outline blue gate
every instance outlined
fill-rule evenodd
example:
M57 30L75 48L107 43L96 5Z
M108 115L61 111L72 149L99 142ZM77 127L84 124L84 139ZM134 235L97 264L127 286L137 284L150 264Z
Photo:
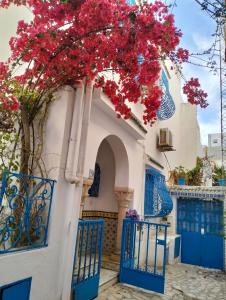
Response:
M152 223L144 221L139 221L128 219L124 219L123 224L121 251L120 274L120 282L122 282L160 293L164 293L165 274L166 256L167 225Z
M209 201L197 199L189 199L179 198L177 206L177 230L178 234L181 234L181 262L210 268L223 269L224 265L224 240L223 233L224 235L223 214L223 202L219 200L215 200Z
M72 287L74 295L73 294L73 299L80 300L87 300L94 299L98 294L99 283L101 263L102 249L102 244L104 224L104 220L80 220L78 225L78 229L73 270Z

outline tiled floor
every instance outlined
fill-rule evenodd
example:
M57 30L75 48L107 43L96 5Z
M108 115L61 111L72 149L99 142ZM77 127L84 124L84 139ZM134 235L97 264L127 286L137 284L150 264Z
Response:
M117 284L109 288L100 294L95 300L226 300L226 274L219 271L209 270L189 265L180 264L167 267L165 295L158 294L144 290L121 284Z

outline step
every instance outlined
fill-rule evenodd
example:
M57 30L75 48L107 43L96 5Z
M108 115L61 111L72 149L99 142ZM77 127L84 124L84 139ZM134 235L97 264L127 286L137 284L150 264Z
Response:
M99 289L99 293L100 293L107 289L118 282L118 272L113 271L108 269L102 268L101 267L100 278Z
M119 272L120 268L120 260L119 256L117 256L113 254L111 255L103 255L102 260L101 266L105 269L108 269L114 271Z

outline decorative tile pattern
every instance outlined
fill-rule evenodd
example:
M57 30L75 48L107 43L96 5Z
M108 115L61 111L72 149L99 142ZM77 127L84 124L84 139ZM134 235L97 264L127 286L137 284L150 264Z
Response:
M117 229L118 217L118 213L113 212L93 211L83 211L83 219L92 219L92 220L96 219L100 219L104 220L104 229L103 248L103 253L106 254L111 254L115 249L116 241Z

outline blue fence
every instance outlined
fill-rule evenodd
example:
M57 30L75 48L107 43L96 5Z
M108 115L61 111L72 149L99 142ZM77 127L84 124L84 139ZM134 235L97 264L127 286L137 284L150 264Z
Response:
M166 260L167 225L163 224L159 224L142 221L137 221L129 219L125 219L123 223L122 241L121 250L120 279L120 281L126 283L150 290L152 290L160 293L164 293L165 272Z
M74 294L74 299L79 300L89 300L95 298L98 294L99 283L101 263L102 251L102 245L104 225L104 220L80 220L78 226L77 238L75 252L75 253L72 282L72 287Z
M5 172L3 175L0 197L0 254L30 249L47 246L47 237L52 198L55 180L52 180L28 175L16 174L18 173Z

